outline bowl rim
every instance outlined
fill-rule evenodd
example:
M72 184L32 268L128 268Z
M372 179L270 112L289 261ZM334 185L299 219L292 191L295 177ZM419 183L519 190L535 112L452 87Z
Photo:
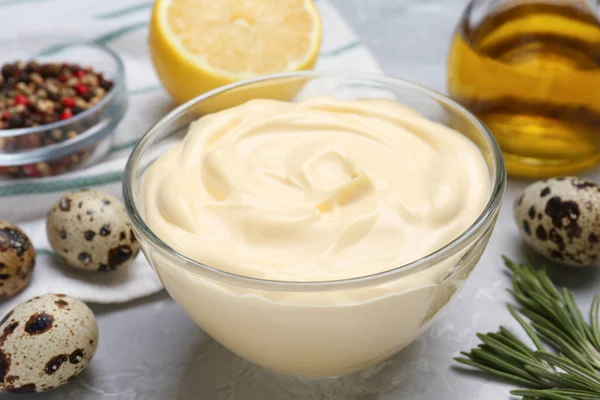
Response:
M15 137L34 133L38 133L54 129L62 128L74 124L96 112L100 108L112 102L119 92L125 89L125 66L120 56L104 44L86 40L81 41L77 40L66 40L45 50L65 49L70 47L85 46L96 48L102 52L106 53L115 63L116 67L116 72L113 81L113 86L106 96L93 106L86 110L68 119L38 126L32 127L12 129L0 129L0 138L7 137ZM13 41L15 42L32 41L36 38L26 38ZM68 139L59 143L69 143ZM25 149L22 154L28 153ZM36 150L44 147L38 148L29 150ZM8 155L13 153L4 153Z
M374 284L385 282L395 277L417 272L431 267L457 253L479 237L479 233L494 223L495 218L500 207L506 186L506 173L503 156L499 146L493 135L478 118L465 108L449 98L433 90L418 84L384 75L338 71L312 71L287 72L267 75L235 82L209 91L175 108L151 127L137 144L130 155L125 167L122 191L125 206L136 232L162 252L181 260L181 264L191 265L206 274L208 278L237 286L280 291L313 291L360 287L367 283ZM148 140L197 104L218 94L247 85L286 78L312 78L353 79L397 86L424 94L449 107L470 121L478 130L491 148L492 162L496 170L492 178L492 189L486 206L474 222L458 236L449 243L417 260L377 273L344 279L321 281L288 281L257 278L229 272L198 262L178 252L161 239L148 227L137 208L133 188L135 167L143 154Z

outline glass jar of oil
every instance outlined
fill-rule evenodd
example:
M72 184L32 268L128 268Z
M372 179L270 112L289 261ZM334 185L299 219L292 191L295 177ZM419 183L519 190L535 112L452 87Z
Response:
M577 0L516 1L472 0L466 10L455 34L449 55L448 74L448 88L450 95L477 115L494 134L503 150L508 171L512 175L534 178L569 174L592 167L600 161L600 20L594 8L595 1Z

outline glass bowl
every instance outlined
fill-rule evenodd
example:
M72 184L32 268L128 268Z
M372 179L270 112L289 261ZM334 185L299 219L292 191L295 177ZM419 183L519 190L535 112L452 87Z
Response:
M95 72L102 72L104 77L114 82L113 86L104 98L88 109L68 119L30 128L0 129L0 176L16 178L31 178L61 174L78 167L95 163L107 153L112 144L114 131L127 109L127 96L124 66L118 55L104 45L91 42L68 42L53 38L36 38L4 42L0 43L0 66L10 62L35 60L40 63L55 62L63 62L92 67Z
M126 206L142 250L170 294L195 322L216 340L243 358L276 372L305 377L328 377L345 375L364 369L390 357L413 341L435 318L464 282L484 251L496 221L505 187L505 168L499 147L490 133L478 119L458 104L431 90L408 82L384 77L310 71L269 76L226 86L207 93L177 108L151 128L134 150L126 166L123 190ZM218 265L204 265L180 254L155 235L147 225L142 214L140 187L145 169L171 144L179 140L190 122L198 117L198 111L213 109L216 104L233 105L257 94L259 88L267 86L287 93L294 86L297 100L319 94L342 99L373 97L394 99L416 109L428 118L453 128L470 138L482 152L489 170L491 189L488 203L478 219L462 234L446 246L416 261L384 272L352 279L318 282L289 282L258 279L221 271Z

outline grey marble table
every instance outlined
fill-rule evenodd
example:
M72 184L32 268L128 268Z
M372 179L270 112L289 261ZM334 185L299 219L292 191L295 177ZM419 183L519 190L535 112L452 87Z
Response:
M510 386L453 368L452 356L476 344L475 332L495 330L500 324L518 329L505 309L505 302L510 300L505 291L509 281L501 263L502 254L522 259L523 251L512 218L512 204L516 193L526 185L525 181L511 180L497 227L485 254L464 288L443 313L432 328L392 360L376 369L340 380L321 382L310 382L277 376L248 364L233 355L206 336L164 292L141 301L115 306L94 306L101 332L100 345L92 364L78 379L66 386L50 393L25 396L41 400L137 399L278 400L288 399L371 400L406 399L416 400L507 399ZM418 82L441 91L445 91L445 61L451 33L465 4L464 0L332 0L363 41L372 51L386 74ZM600 289L600 271L591 269L583 271L553 271L556 280L573 289L579 301L587 308L593 294ZM589 174L593 179L600 180L600 172Z

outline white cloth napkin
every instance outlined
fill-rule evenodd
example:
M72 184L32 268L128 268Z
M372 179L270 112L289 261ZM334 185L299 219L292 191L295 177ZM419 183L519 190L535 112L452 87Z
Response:
M115 273L93 274L77 271L64 265L61 260L49 253L50 248L45 232L45 215L53 203L65 192L84 187L96 187L120 198L122 173L127 158L137 140L174 105L160 86L149 59L147 48L147 23L153 3L136 0L107 0L94 2L77 0L0 0L0 41L25 37L50 36L99 41L109 46L121 56L126 66L126 78L130 98L128 111L117 129L115 143L107 157L99 163L86 169L51 178L28 180L0 180L0 218L18 225L28 234L38 251L38 257L31 284L18 296L0 303L0 315L29 297L51 292L66 293L87 302L108 303L123 302L151 294L163 289L161 283L141 253L130 268ZM347 70L378 73L379 68L371 55L332 6L326 0L316 0L324 27L324 40L317 68L329 70Z

